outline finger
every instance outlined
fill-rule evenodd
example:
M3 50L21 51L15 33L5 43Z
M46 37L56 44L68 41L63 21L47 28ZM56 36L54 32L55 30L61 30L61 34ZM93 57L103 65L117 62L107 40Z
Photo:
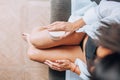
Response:
M51 65L51 64L47 62L43 62L51 68L51 69L56 70L56 68Z
M47 60L44 61L47 62L51 64L53 64L53 61Z
M44 62L46 62L52 66L60 67L60 64L55 62L49 61L51 60L47 60Z
M42 28L47 29L51 28L52 27L57 24L55 21L54 23L44 26L42 26Z
M62 71L67 70L62 66L59 67L52 65L51 69L57 70L58 71Z
M48 63L50 62L45 62L43 63L47 65L51 68L52 68L52 64Z
M53 22L52 24L48 25L48 28L50 28L61 23L57 22Z
M50 67L51 69L59 71L61 71L64 70L59 67L53 65L46 61L44 63Z
M61 67L63 67L67 65L68 66L71 62L68 60L57 60L56 62L60 64Z
M59 63L60 67L63 68L64 68L69 65L69 61L67 60L59 60L55 62Z
M47 60L43 63L47 63L46 64L51 66L54 65L54 62L50 61L51 60Z
M61 22L57 22L55 23L50 25L48 29L50 31L65 31L64 23L63 25Z
M53 64L46 61L44 63L50 67L50 68L55 69L58 67L54 65Z
M48 28L48 31L65 31L62 26L63 25L57 24L59 25L55 25L53 26Z
M59 38L61 38L61 39L66 37L70 35L72 33L70 32L65 32L65 34Z
M54 66L52 66L51 69L59 71L63 70L62 69L58 67Z
M56 60L57 63L63 63L67 60Z

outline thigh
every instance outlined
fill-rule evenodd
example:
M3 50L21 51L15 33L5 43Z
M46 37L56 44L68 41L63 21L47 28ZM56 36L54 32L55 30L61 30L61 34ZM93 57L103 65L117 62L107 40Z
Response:
M77 45L81 42L84 37L85 34L83 33L75 33L75 32L72 34L62 39L58 40L53 40L50 36L47 30L46 29L42 29L38 28L38 29L33 30L32 34L31 32L30 40L33 45L38 48L43 48L41 49L46 48L47 48L63 45Z
M61 46L57 47L48 49L41 50L36 48L31 47L28 51L29 57L33 60L40 62L44 62L46 60L52 60L52 61L61 59L64 60L62 59L67 59L73 62L74 62L76 58L78 58L85 62L85 57L80 47L81 46Z

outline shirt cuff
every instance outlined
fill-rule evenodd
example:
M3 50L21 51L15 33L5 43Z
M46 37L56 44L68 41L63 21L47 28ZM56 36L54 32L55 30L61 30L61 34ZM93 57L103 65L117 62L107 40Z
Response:
M83 79L84 80L89 80L90 73L89 73L87 69L87 65L82 61L80 59L76 59L75 64L78 65L81 73L80 73L79 77Z
M77 33L80 32L84 32L85 33L93 39L98 39L98 38L95 33L99 34L100 33L96 30L99 28L99 24L95 23L97 24L90 25L86 25L81 28L80 28L76 31Z

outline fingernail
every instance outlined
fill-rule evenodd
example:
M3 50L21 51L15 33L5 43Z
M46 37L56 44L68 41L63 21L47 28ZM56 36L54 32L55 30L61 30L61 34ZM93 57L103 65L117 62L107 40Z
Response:
M44 64L47 64L47 62L44 62Z

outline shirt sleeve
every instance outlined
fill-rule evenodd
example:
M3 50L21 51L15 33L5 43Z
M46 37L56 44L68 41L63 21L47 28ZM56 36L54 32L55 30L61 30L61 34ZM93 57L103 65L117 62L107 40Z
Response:
M83 79L81 80L89 80L90 74L87 69L87 65L82 61L80 59L76 59L75 64L78 65L79 68L81 73L80 73L79 77Z
M89 9L89 10L85 12L84 16L82 17L84 21L87 25L93 24L95 22L100 20L98 16L100 15L97 14L98 12L97 13L98 9L99 6L95 7L93 7Z
M95 33L96 33L100 34L97 32L97 30L99 27L100 23L98 22L95 23L91 25L86 25L75 32L84 32L85 33L93 39L98 39Z
M99 27L104 26L108 26L104 24L105 23L109 23L107 24L112 23L120 23L120 4L117 2L102 0L100 4L101 5L99 5L95 7L93 7L86 12L83 17L82 17L86 24L86 25L76 31L77 32L83 32L87 33L90 37L94 39L98 39L96 35L97 34L101 35L100 34L98 31ZM104 22L104 23L100 23L103 22Z
M106 25L103 23L100 22L111 23L120 23L120 16L119 15L120 13L116 13L118 14L114 14L110 16L104 18L99 21L97 21L94 23L90 25L86 25L81 28L75 32L83 32L87 33L87 36L88 34L91 38L96 39L98 39L96 35L97 34L101 35L100 34L98 30L99 28L103 26L107 26L108 25ZM108 26L108 27L109 27L110 26Z
M75 4L71 6L73 7L76 7L78 9L72 10L72 13L69 19L68 20L69 22L73 22L81 18L82 18L82 17L86 11L90 9L92 7L94 7L98 5L94 2L92 2L87 0L85 1L80 1L80 3L81 4L77 5L79 3L76 3L76 6ZM74 3L74 0L73 1ZM87 1L87 2L86 3L86 1ZM84 6L83 7L83 5L84 5ZM81 6L81 7L80 8L80 6Z
M100 20L107 23L120 23L120 11L116 11L114 12L110 15Z

